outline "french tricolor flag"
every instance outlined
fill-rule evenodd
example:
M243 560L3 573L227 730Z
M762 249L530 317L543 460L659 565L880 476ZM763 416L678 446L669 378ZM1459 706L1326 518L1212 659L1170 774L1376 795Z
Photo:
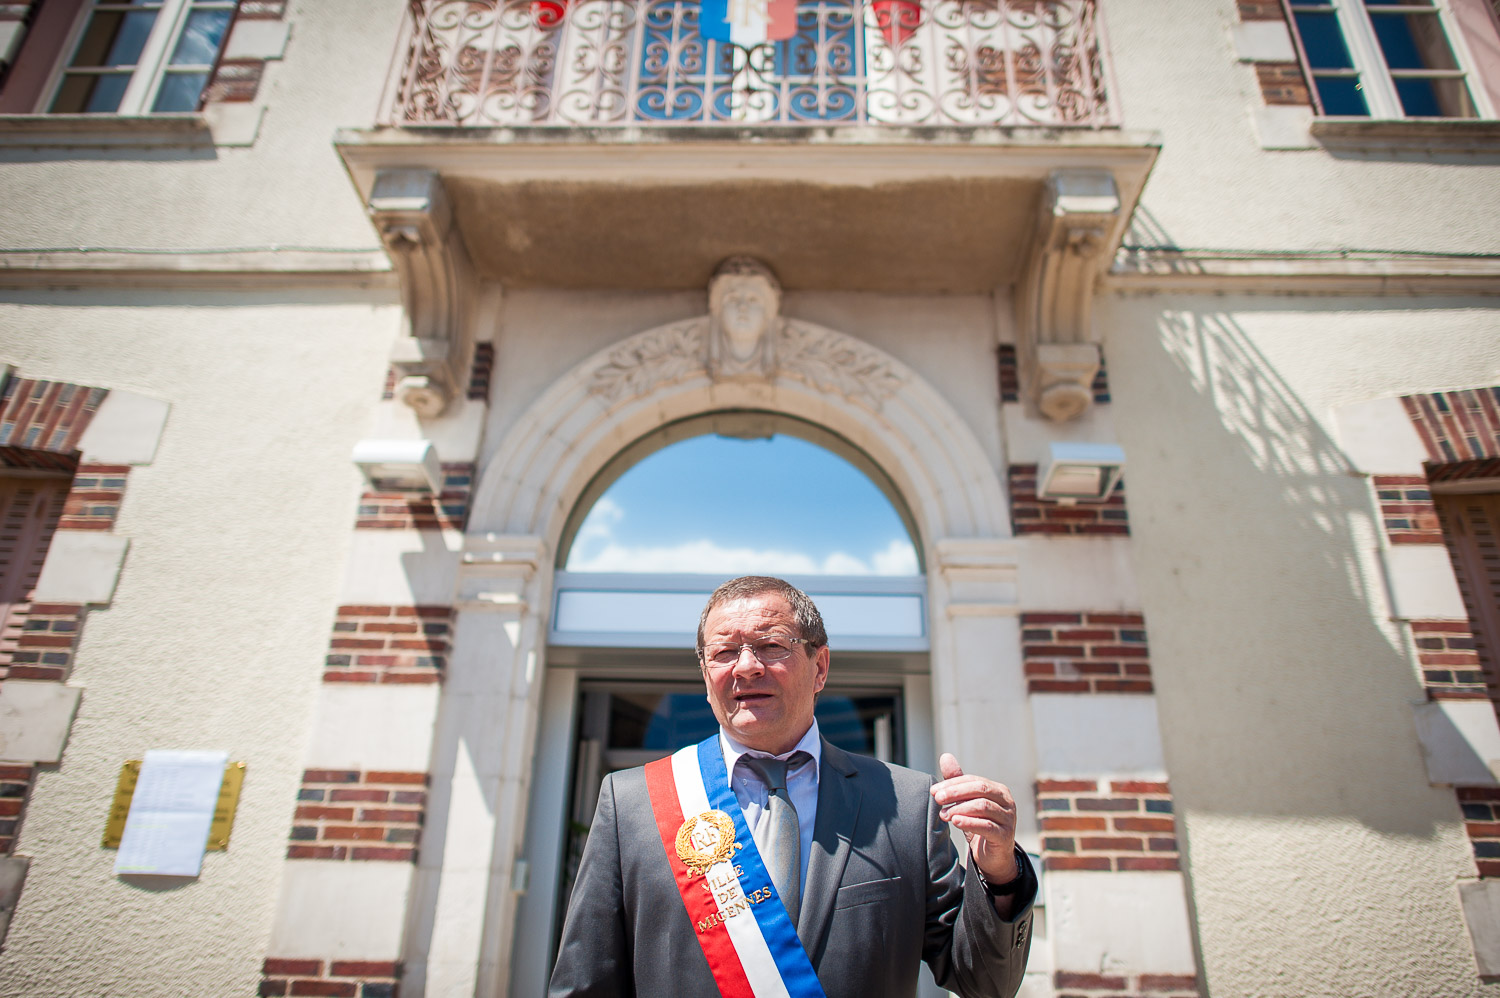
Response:
M700 10L700 33L702 37L743 47L749 47L769 41L784 41L796 35L796 12L797 0L702 0Z

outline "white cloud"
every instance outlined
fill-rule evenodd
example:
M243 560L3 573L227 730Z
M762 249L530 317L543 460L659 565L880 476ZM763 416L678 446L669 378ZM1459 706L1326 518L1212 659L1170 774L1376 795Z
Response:
M567 570L581 572L740 574L767 573L782 575L848 575L907 576L919 573L916 553L908 538L893 538L883 550L875 551L867 560L844 551L833 551L820 560L800 551L742 546L726 546L706 537L670 545L632 545L616 539L616 530L626 518L626 510L607 496L599 498L579 529L568 558Z
M604 495L597 501L576 533L569 559L570 563L575 559L591 557L590 551L596 554L598 549L611 543L615 527L624 519L625 513L618 503Z
M916 552L910 541L902 538L893 538L889 545L883 550L875 553L872 557L873 574L878 575L909 576L918 574L919 570Z
M819 561L803 553L767 548L725 547L707 538L668 546L631 546L609 541L592 551L584 552L576 544L567 564L570 571L595 572L747 574L768 573L783 575L912 575L917 573L916 553L908 541L896 539L867 561L841 551L834 552Z

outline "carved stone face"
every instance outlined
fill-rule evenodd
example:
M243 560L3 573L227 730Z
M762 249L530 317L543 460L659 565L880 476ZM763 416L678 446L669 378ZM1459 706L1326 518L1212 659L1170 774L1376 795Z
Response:
M738 360L747 361L755 354L767 324L770 303L766 299L770 296L763 282L754 278L734 277L724 279L727 286L722 293L720 319L731 354Z

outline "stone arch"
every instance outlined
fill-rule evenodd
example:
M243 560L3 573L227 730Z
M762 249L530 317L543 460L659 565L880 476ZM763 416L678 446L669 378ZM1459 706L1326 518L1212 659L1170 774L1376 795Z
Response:
M915 371L887 353L840 332L800 320L785 320L778 335L776 368L770 377L713 380L705 359L710 319L704 316L643 331L593 354L555 382L503 437L479 483L471 509L469 532L534 536L554 551L570 511L594 474L625 446L665 423L719 410L756 409L784 413L830 429L867 453L890 477L911 509L930 566L935 542L946 539L1008 538L1011 533L1003 488L990 460L968 426L943 396Z
M805 321L772 316L759 327L772 342L725 357L718 314L679 321L635 334L588 357L552 384L502 437L474 491L460 575L455 636L441 713L430 816L461 800L478 806L465 820L492 829L489 835L450 831L434 876L430 953L418 942L412 961L452 993L498 993L511 976L519 894L489 888L513 881L525 834L540 721L553 562L568 516L594 476L622 450L661 425L718 411L747 409L781 413L821 426L861 449L889 477L911 514L926 567L930 666L929 711L944 750L953 751L975 772L1012 773L1023 787L1035 776L1017 616L1017 547L1012 538L1004 489L989 456L949 402L919 374L887 353L843 333ZM489 898L482 917L466 900ZM433 826L466 826L439 816Z

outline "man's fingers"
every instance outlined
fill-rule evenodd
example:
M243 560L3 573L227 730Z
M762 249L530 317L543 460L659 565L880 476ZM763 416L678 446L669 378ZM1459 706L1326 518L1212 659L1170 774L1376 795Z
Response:
M1014 808L988 798L977 798L941 807L938 815L944 820L966 830L977 831L979 826L963 822L956 822L954 818L962 818L977 822L988 822L1003 828L1013 829L1015 822Z
M960 778L949 779L933 786L933 796L940 805L950 805L966 800L986 798L1014 807L1014 801L1007 787L981 777L967 775Z
M943 753L939 759L940 774L944 780L952 779L964 775L963 771L954 755L950 753Z

